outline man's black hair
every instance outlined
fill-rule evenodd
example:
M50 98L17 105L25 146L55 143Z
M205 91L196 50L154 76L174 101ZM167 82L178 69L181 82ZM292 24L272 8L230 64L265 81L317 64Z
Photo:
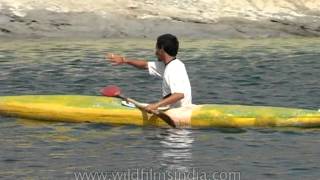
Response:
M177 38L174 35L170 34L163 34L157 38L157 43L156 45L158 49L159 49L163 48L165 52L171 56L175 57L177 55L179 47L179 43Z

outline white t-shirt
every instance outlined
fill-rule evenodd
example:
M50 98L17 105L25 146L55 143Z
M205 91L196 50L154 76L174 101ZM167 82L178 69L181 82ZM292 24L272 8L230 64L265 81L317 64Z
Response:
M187 106L192 104L192 99L190 82L188 76L185 66L179 59L176 59L171 61L166 65L162 62L158 61L159 62L148 62L148 66L149 74L155 76L159 77L163 79L162 86L162 93L163 97L164 97L170 94L177 93L182 93L184 94L184 98L172 105L170 106L173 107L178 107Z

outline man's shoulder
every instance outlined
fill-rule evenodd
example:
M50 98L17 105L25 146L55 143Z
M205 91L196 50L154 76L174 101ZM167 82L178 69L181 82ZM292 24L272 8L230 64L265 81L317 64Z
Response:
M170 74L175 76L179 74L185 74L186 72L186 68L183 62L178 59L175 59L174 61L169 64L170 65L166 67L166 74Z
M179 59L176 59L171 62L172 66L179 67L184 67L185 66L183 62Z
M178 63L185 64L179 59L177 58L174 60Z

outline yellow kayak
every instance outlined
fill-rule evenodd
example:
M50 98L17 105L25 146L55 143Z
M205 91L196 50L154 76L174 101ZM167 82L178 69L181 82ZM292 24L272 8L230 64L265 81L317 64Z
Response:
M142 126L146 125L163 126L169 126L164 122L155 116L149 114L136 108L127 107L122 105L119 99L100 96L64 95L31 95L29 96L4 96L0 97L0 115L21 118L50 121L73 122L83 122ZM313 110L300 109L276 107L256 106L232 105L205 104L203 105L194 105L187 107L171 109L164 112L175 121L178 127L320 127L320 112Z

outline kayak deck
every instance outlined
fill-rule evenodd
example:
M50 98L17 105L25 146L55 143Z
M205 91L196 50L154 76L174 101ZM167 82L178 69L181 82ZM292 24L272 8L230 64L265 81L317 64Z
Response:
M70 122L84 122L141 126L145 125L164 126L168 125L160 119L136 108L124 107L119 99L99 96L63 95L32 95L30 96L4 96L0 97L0 115L7 116L39 120ZM256 106L232 105L206 104L202 105L194 105L190 107L171 109L166 112L176 123L180 127L320 127L320 112L313 110L276 107Z

